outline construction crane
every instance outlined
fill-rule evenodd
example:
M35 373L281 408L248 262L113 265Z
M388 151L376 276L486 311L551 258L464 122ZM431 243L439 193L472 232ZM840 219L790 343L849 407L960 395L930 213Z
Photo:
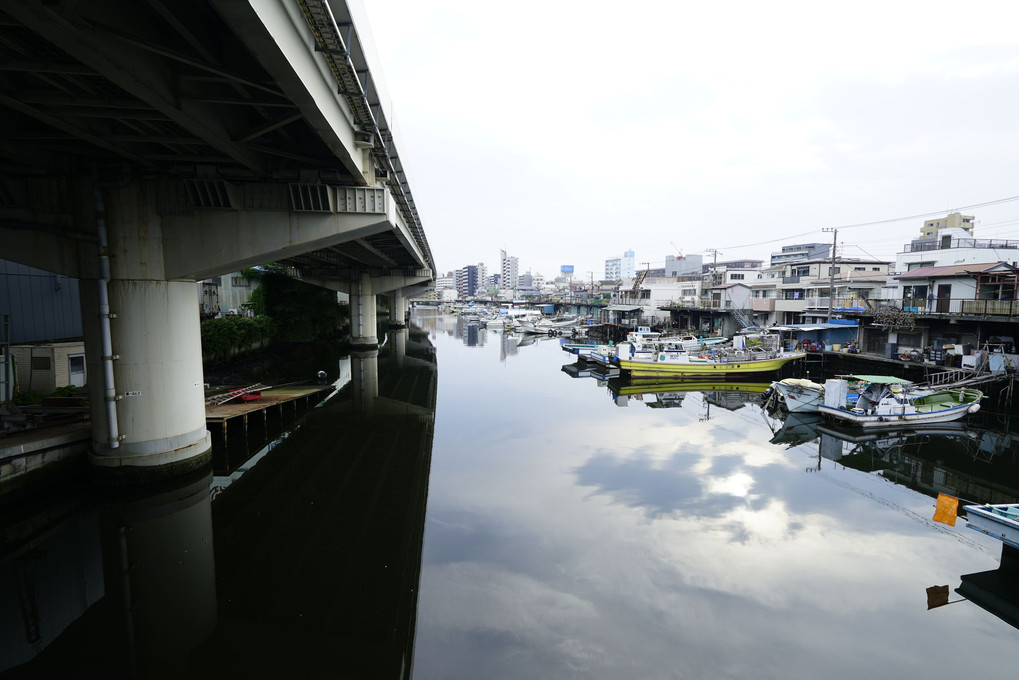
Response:
M676 251L678 256L677 259L681 260L685 259L685 257L683 253L678 247L675 243L670 241L671 244Z

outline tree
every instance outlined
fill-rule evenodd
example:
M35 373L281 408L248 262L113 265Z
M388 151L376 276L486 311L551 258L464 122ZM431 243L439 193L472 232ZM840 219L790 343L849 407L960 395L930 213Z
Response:
M336 292L293 279L268 266L257 275L259 285L252 293L249 302L256 316L267 316L271 318L279 334L280 339L291 341L309 341L328 335L339 329L347 314L347 309L338 304Z

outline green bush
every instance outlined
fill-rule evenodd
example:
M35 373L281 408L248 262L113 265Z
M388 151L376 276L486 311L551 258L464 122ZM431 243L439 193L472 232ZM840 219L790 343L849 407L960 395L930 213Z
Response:
M17 405L37 405L41 404L44 396L41 392L29 390L21 391L12 396L13 403Z
M201 325L202 354L210 361L222 361L236 352L245 350L259 342L271 340L275 336L276 328L274 322L267 317L258 317L252 318L235 316L205 320Z

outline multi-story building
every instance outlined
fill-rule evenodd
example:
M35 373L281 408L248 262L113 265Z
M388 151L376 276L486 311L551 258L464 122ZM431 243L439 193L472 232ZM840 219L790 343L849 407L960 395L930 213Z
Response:
M489 277L487 265L480 262L477 265L477 270L478 284L477 283L478 293L489 291Z
M478 287L478 268L474 265L469 265L456 271L456 284L458 296L461 299L472 297L476 294Z
M678 258L672 255L666 255L663 276L683 276L702 273L703 263L703 256L698 254L696 255L687 255Z
M456 289L456 276L454 272L449 272L444 275L437 276L435 286L436 290L439 291L449 289Z
M921 239L927 239L937 237L940 231L946 229L961 229L972 237L974 225L974 216L965 216L957 212L951 213L942 218L937 218L925 221L921 231Z
M798 244L783 246L780 251L771 253L770 265L773 267L787 264L798 261L824 259L830 256L831 244L821 243L808 243L806 244Z
M635 259L634 251L630 250L625 252L622 257L612 258L605 260L605 280L618 280L626 278L632 278L635 274Z
M833 310L858 305L879 291L890 270L890 264L885 261L844 258L836 258L834 265L829 257L810 260L802 260L763 269L759 278L750 283L752 294L750 305L751 320L754 325L793 324L828 318L829 298Z
M979 347L992 338L1013 338L1019 336L1012 321L1019 313L1019 270L1014 263L1019 260L1019 241L973 238L973 217L954 213L943 218L925 221L920 238L910 242L897 254L893 273L889 275L881 291L859 315L861 322L861 341L864 351L875 352L885 351L893 356L900 350L952 344L965 347ZM1019 356L1009 358L1019 364Z
M515 289L517 285L517 281L519 273L519 267L518 258L514 256L507 256L506 251L501 249L500 253L501 269L501 287L504 289Z
M633 277L635 274L635 256L634 251L629 250L624 252L623 256L620 260L620 275L623 277Z
M620 258L612 258L605 260L605 280L619 281L621 277L621 269Z

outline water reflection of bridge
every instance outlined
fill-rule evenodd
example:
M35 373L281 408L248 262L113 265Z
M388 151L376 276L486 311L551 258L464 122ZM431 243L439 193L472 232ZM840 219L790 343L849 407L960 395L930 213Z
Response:
M6 531L0 554L1 671L22 665L28 674L191 677L211 675L289 677L332 675L359 677L410 677L437 380L434 352L426 336L405 330L393 333L382 349L351 357L351 382L329 402L313 410L269 451L264 453L212 501L210 474L146 495L100 500L81 487L66 488L46 505L5 509Z

